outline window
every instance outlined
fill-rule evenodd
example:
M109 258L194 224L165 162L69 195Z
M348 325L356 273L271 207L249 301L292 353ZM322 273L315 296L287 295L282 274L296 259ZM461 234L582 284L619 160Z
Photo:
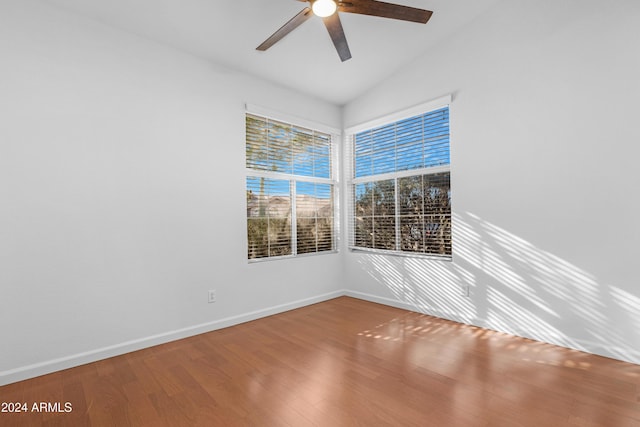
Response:
M446 105L423 113L389 123L351 132L349 138L352 151L351 213L350 244L352 248L430 255L450 259L452 254L451 231L450 147L449 132L449 107Z
M247 211L248 258L255 259L290 256L331 251L335 250L334 210L335 190L332 135L251 114L246 114L246 166L247 170L246 185Z

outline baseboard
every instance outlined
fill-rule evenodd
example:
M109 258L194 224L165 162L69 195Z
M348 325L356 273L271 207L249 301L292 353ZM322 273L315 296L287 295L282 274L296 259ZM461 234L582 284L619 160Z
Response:
M431 310L409 303L399 300L361 292L346 290L344 295L363 300L429 315L440 318L450 320L504 333L554 345L570 349L584 352L621 361L640 365L640 349L636 349L631 346L623 348L618 346L608 345L605 343L576 339L570 337L557 335L551 335L543 331L527 330L520 329L514 330L501 330L493 325L485 319L461 319L454 313L448 313Z
M366 293L348 290L345 290L343 295L363 300L402 309L421 313L444 319L467 324L470 323L465 319L458 318L455 313L451 313L434 310L426 310L422 307L396 299L388 298Z
M217 320L139 339L125 342L115 345L39 363L0 372L0 386L24 380L116 356L204 333L228 327L336 298L342 296L346 296L407 310L465 323L469 322L458 320L453 313L443 313L430 311L412 304L395 299L349 290L339 290L317 296ZM625 348L614 348L601 343L571 340L565 337L552 337L544 339L536 338L536 334L529 331L499 331L507 333L601 356L636 364L640 364L640 350ZM488 329L497 330L481 319L477 319L470 324Z
M354 298L377 303L398 308L412 311L416 311L414 307L410 304L401 301L396 299L388 298L366 293L355 291L349 290L345 290L344 295Z
M344 290L340 290L324 294L234 316L164 333L125 342L118 344L39 363L0 372L0 386L24 380L97 361L154 346L243 323L339 297L345 295Z

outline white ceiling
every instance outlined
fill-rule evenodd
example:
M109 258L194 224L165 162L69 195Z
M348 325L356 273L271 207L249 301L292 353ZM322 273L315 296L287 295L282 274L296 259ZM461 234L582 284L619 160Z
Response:
M121 29L155 40L220 64L252 74L293 89L342 105L358 96L464 26L500 0L387 0L391 2L431 10L435 13L426 25L368 16L343 13L340 15L353 58L342 64L321 20L313 17L265 52L255 51L256 47L307 5L295 0L44 0L50 3Z

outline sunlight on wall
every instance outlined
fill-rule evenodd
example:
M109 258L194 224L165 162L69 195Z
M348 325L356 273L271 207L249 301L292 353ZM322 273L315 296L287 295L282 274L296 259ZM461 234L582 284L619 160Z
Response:
M462 297L462 283L474 283L474 277L472 273L458 266L452 269L450 263L429 262L419 259L400 257L393 257L376 254L363 254L357 259L360 267L390 290L395 299L412 305L419 311L429 312L449 319L456 313L455 320L471 322L475 317L475 311L471 301ZM451 310L451 302L456 301L456 311Z
M639 297L619 288L615 287L611 287L611 296L618 306L620 306L625 312L634 313L637 315L630 318L630 327L637 331L640 330L640 315L637 314L640 313L640 297Z
M390 291L395 299L412 307L417 311L453 320L477 325L568 347L636 362L640 359L640 297L620 288L599 282L595 276L563 259L539 248L518 236L471 213L454 214L454 262L447 262L411 257L397 257L378 254L358 254L357 258L360 268ZM470 288L470 296L465 296L466 286Z

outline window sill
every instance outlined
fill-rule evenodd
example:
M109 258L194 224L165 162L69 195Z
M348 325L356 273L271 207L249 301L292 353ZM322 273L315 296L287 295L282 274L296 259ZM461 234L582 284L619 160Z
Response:
M350 252L357 253L368 253L391 256L401 257L416 258L426 260L432 260L448 262L452 262L453 258L452 255L441 255L429 254L414 252L406 252L387 250L369 248L350 246L349 247Z
M272 261L288 259L294 259L325 255L334 254L340 253L338 250L332 250L330 251L326 251L309 253L294 255L289 255L269 257L255 258L247 260L249 264L254 264Z

